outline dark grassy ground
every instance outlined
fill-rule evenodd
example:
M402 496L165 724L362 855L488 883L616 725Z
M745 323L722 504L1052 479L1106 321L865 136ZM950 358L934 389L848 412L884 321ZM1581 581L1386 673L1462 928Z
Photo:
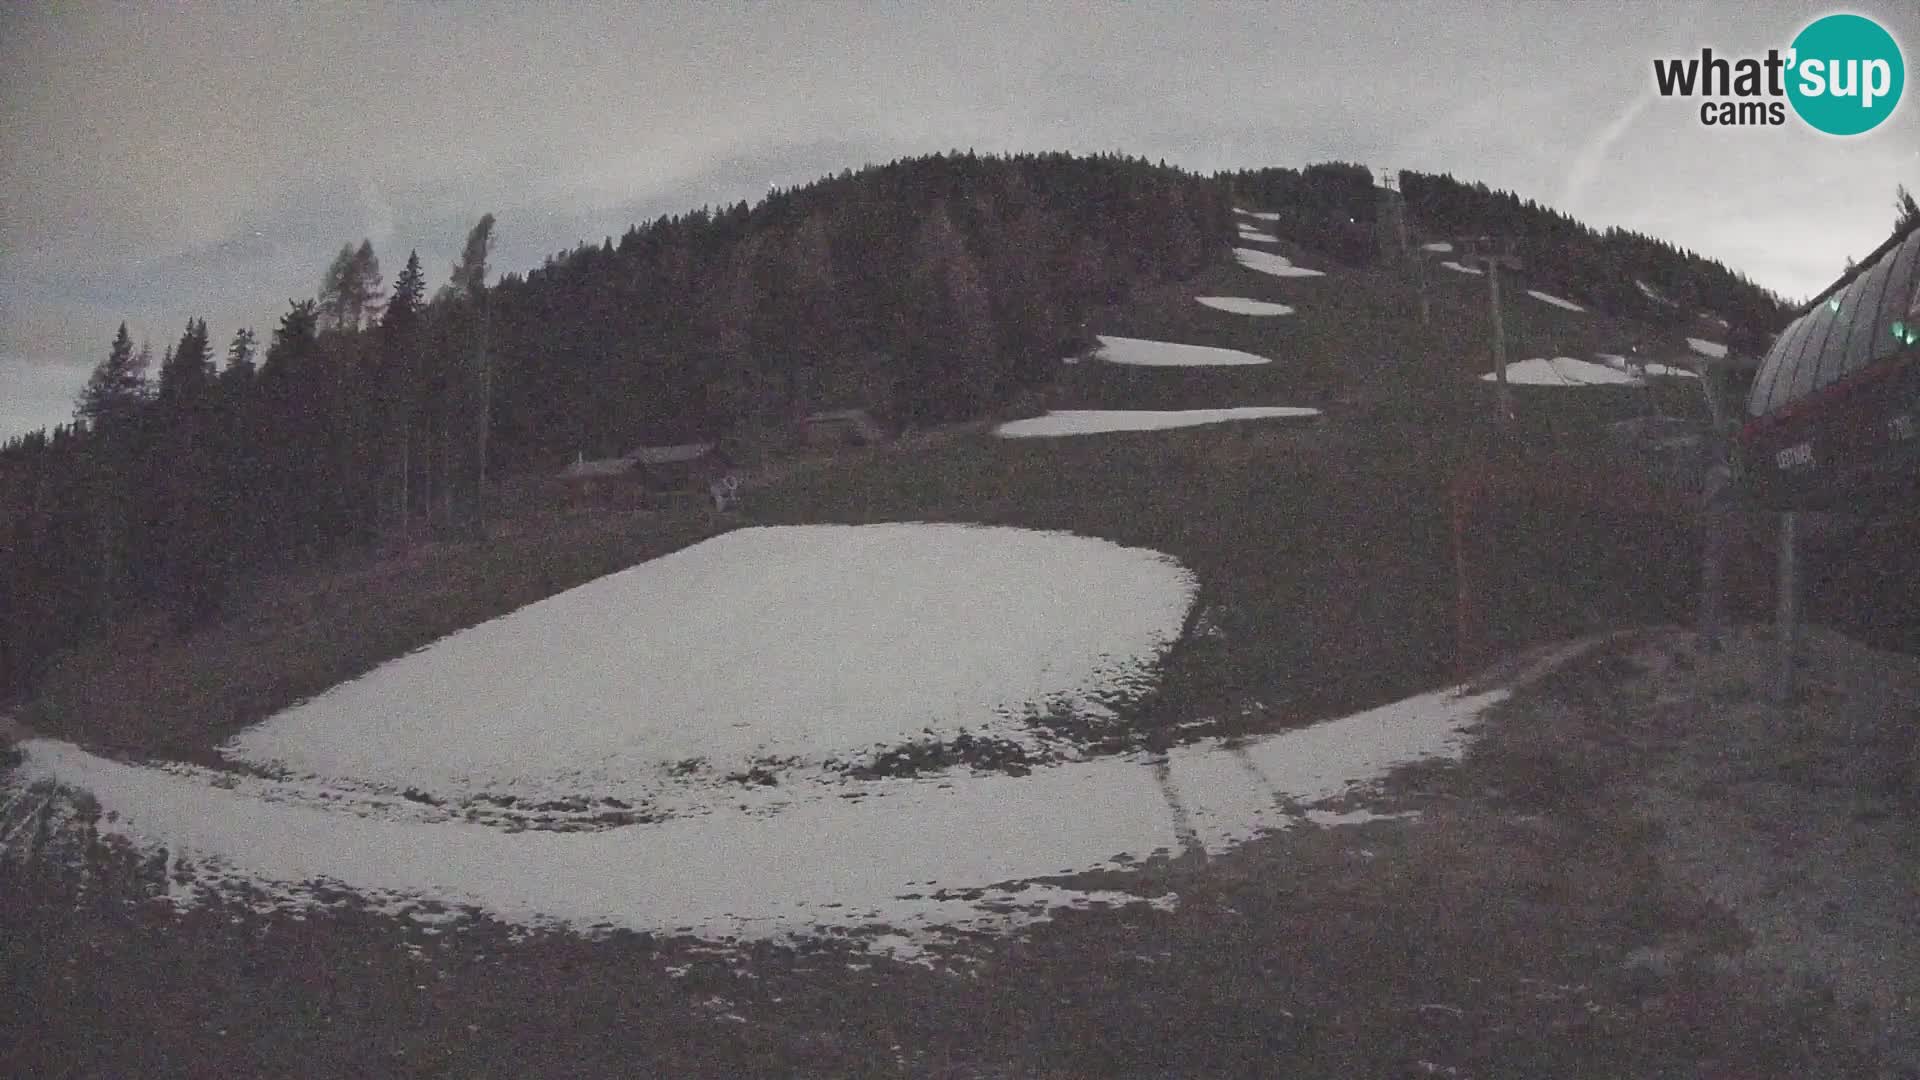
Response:
M0 1033L20 1076L722 1076L755 1075L1338 1077L1857 1077L1874 1075L1857 1022L1820 991L1765 993L1716 973L1712 958L1740 954L1748 939L1722 911L1662 875L1652 852L1660 834L1609 794L1633 762L1594 734L1618 719L1583 669L1508 708L1464 765L1411 769L1393 782L1385 805L1424 812L1422 823L1293 829L1211 860L1185 857L1090 883L1182 896L1177 911L1136 908L1069 914L1020 938L983 937L960 945L958 967L943 973L860 956L830 943L716 954L708 944L625 935L597 942L540 933L518 940L491 924L432 936L399 922L347 911L293 921L209 908L180 917L125 901L141 893L131 868L95 853L80 904L71 879L0 867L0 963L10 974ZM1693 959L1649 966L1634 959L1654 945Z

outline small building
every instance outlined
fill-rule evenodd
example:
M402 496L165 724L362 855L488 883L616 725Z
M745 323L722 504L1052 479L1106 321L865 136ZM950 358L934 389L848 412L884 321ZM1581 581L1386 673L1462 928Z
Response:
M588 460L583 453L559 475L571 496L581 499L588 499L615 491L639 487L642 478L638 470L638 463L631 456Z
M808 446L855 446L870 445L885 441L886 431L865 409L851 408L813 413L803 418L801 428L803 440Z
M713 442L638 448L621 457L590 460L581 455L559 475L576 498L592 498L597 496L690 493L706 496L710 484L734 473L734 462Z
M641 447L627 456L635 464L648 490L656 492L692 491L705 494L708 484L734 473L734 463L713 441L659 447Z

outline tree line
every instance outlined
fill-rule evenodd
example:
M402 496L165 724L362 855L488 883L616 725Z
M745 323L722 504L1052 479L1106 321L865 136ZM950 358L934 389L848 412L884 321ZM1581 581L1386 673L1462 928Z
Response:
M0 446L0 691L22 689L57 656L127 611L159 604L182 629L213 617L238 573L395 537L471 530L480 519L490 470L557 467L577 454L621 453L640 443L777 433L807 409L859 404L909 426L977 417L1050 380L1062 354L1085 345L1087 312L1149 283L1190 274L1224 252L1233 228L1224 191L1200 175L1122 155L981 156L966 152L907 159L769 193L763 201L663 218L547 258L539 268L487 282L495 219L482 216L443 286L431 295L416 252L388 287L371 243L345 244L323 272L315 296L291 301L263 347L251 329L238 329L218 357L206 321L194 317L158 361L121 326L79 398L74 422Z

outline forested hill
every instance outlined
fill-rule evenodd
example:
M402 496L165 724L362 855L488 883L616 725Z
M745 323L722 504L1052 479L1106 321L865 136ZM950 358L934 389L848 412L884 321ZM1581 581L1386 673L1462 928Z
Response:
M1231 210L1218 186L1188 172L1123 157L1029 156L1002 158L965 154L926 157L848 172L745 205L666 218L554 258L524 278L510 274L493 290L503 368L498 413L501 455L508 460L622 450L643 438L781 421L797 410L842 404L868 406L909 424L963 418L1051 378L1063 349L1074 345L1088 306L1118 298L1135 284L1185 276L1220 254L1232 233Z
M260 350L246 328L221 349L203 320L193 319L157 363L121 328L81 398L76 423L9 442L0 458L0 694L23 687L56 655L128 609L159 603L186 625L211 616L236 571L393 535L460 527L476 518L486 475L685 439L778 433L803 411L861 404L902 425L974 418L1052 382L1063 354L1085 343L1089 312L1231 256L1234 202L1280 211L1287 240L1356 263L1372 259L1378 192L1364 166L1335 164L1207 177L1124 155L930 155L844 173L746 203L661 219L488 282L493 217L483 215L445 286L433 289L416 257L387 285L371 245L347 243L317 277L318 296L292 303ZM1527 278L1601 307L1664 322L1715 310L1754 342L1785 321L1781 301L1719 265L1641 235L1595 231L1515 196L1437 176L1404 175L1414 227L1424 235L1514 234L1529 260Z
M1787 323L1792 304L1718 262L1651 236L1618 228L1594 229L1563 213L1512 193L1442 175L1405 171L1399 177L1411 227L1420 237L1441 240L1467 235L1512 239L1528 280L1605 313L1669 327L1688 326L1703 310L1727 321L1729 346L1749 354L1763 350L1768 337ZM1374 174L1362 164L1327 163L1298 170L1275 168L1224 175L1239 200L1281 209L1283 232L1316 234L1329 253L1351 252L1368 259L1375 248L1372 231L1381 201Z

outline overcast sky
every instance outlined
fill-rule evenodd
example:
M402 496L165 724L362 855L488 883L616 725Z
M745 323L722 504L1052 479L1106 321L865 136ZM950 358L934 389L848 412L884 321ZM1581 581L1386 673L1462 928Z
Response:
M1543 200L1595 225L1637 228L1710 255L1793 297L1813 294L1889 232L1895 183L1920 186L1920 90L1873 134L1839 141L1801 127L1713 130L1699 125L1696 104L1651 98L1653 57L1780 48L1824 6L1775 0L1432 0L1083 4L722 3L94 4L67 2L0 6L0 438L67 417L73 394L123 318L159 352L193 315L207 318L218 345L248 324L265 340L289 298L309 297L341 243L371 238L389 281L415 246L437 286L470 223L486 210L498 215L496 269L529 270L545 256L658 215L757 196L843 168L944 149L1126 151L1202 170L1343 160L1450 173ZM1895 33L1913 66L1920 27L1907 0L1851 3Z

